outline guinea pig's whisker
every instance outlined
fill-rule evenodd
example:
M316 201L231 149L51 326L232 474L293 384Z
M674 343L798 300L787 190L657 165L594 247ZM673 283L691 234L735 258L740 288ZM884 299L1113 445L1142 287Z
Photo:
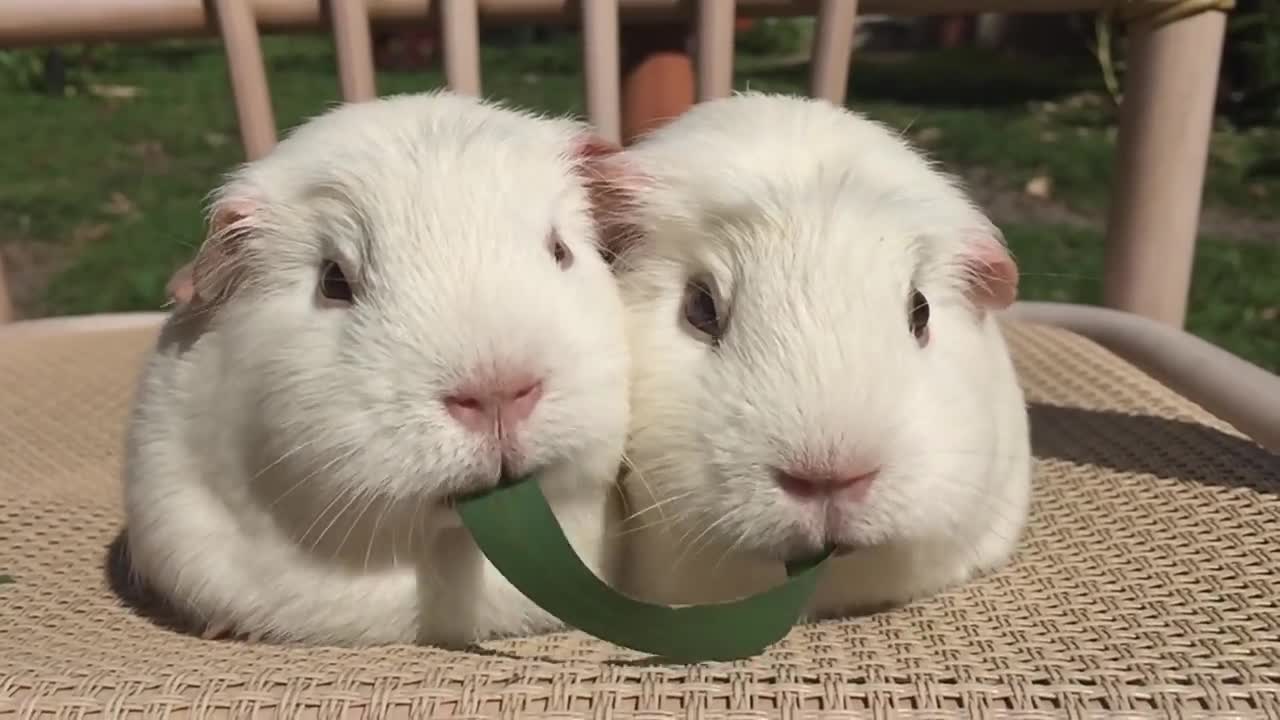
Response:
M725 559L737 552L742 543L745 541L750 533L749 526L744 523L742 528L735 538L717 560L713 566L713 573L717 571Z
M675 473L688 472L684 466L685 462L680 455L672 454L667 456L651 458L642 464L643 470L637 473L638 478L652 494L652 481L657 476L669 475ZM683 457L693 454L699 449L692 448Z
M692 490L655 502L644 508L624 517L622 522L627 522L656 509L661 513L661 508L666 505L692 495L696 490Z
M638 469L636 464L631 459L628 454L624 451L620 458L620 465L629 471L635 471Z
M898 135L899 138L905 139L911 129L919 119L922 116L918 114L907 122L901 129Z
M671 448L667 455L646 457L642 463L629 456L625 459L630 471L643 476L646 472L651 474L657 471L672 470L680 467L680 455L675 451L680 450L686 452L699 449L691 444L688 448Z
M644 486L646 490L652 495L652 490L644 478L641 468L624 451L620 459L621 466L626 469L625 475L628 477L634 476L637 482ZM630 498L628 494L624 492L621 495L625 512L629 513L631 504Z
M931 448L920 454L924 456L936 455L941 456L978 456L986 458L999 459L1017 459L1018 455L994 453L981 450L955 449L940 448L942 449Z
M1077 279L1098 281L1101 282L1102 278L1096 275L1092 275L1065 273L1035 272L1024 272L1020 271L1019 275L1023 277L1039 277L1054 278Z
M344 493L349 497L342 509L333 515L312 546L313 550L318 548L319 544L323 539L339 520L347 514L363 496L364 492L356 492L352 493ZM331 558L336 558L345 542L346 538L345 535L343 539L335 549ZM349 521L349 531L355 527L356 520L354 519Z
M374 521L374 525L368 536L368 541L366 545L366 550L364 554L362 569L367 573L373 547L378 537L378 530L385 517L392 507L389 503L383 503L383 509L378 514ZM393 533L391 546L394 553L397 540ZM410 528L409 532L412 533L413 523L410 523Z
M641 525L628 527L613 534L612 537L617 538L624 538L649 530L670 524L662 519L659 519L649 523Z
M355 488L349 487L345 487L339 492L335 493L333 497L327 505L317 514L307 529L299 539L299 542L305 541L315 527L339 501L347 498L353 494ZM318 541L317 539L317 543L312 543L310 549L314 550Z
M681 493L653 503L644 509L638 510L627 516L623 521L631 521L648 512L658 511L659 520L667 521L671 520L663 509L665 507L673 502L678 502L689 496L694 495L695 490Z
M675 524L687 518L692 514L688 511L683 511L675 515L668 517L661 517L651 522L644 524L627 528L615 534L614 537L623 537L655 528Z
M648 481L643 473L637 470L635 473L635 478L643 487L649 498L663 498L663 494L656 492L652 483ZM628 520L640 514L656 508L661 516L666 514L662 508L674 498L668 498L657 500L651 505L627 517ZM675 499L686 497L693 492L678 495ZM631 509L628 505L628 511Z
M414 512L407 517L405 532L406 550L411 557L414 549L413 543L417 522L417 517L422 499L421 495L415 503ZM398 554L400 536L398 532L394 531L391 534L391 543L390 548L394 559ZM376 522L374 531L371 537L371 544L377 536L377 529L378 525ZM366 550L366 568L370 555L370 551ZM390 511L389 504L385 511Z
M399 553L396 549L396 539L392 538L392 564L393 568L398 568L399 564ZM413 547L407 547L408 555L413 556Z
M630 514L623 518L623 523L629 523L660 505L669 504L693 496L696 491L690 491L658 501L646 508ZM692 513L692 509L687 507L676 508L675 514L660 512L654 523L670 523L687 517Z
M273 461L256 472L250 480L250 483L255 482L273 468L294 454L316 443L317 439L313 438L281 454Z
M732 517L732 513L725 513L719 518L705 527L693 540L686 544L685 548L672 564L677 565L691 552L695 552L695 547L699 553L702 549L698 544L706 537L708 542L714 541L714 536L709 534L719 525Z
M341 554L341 550L346 544L363 516L377 501L377 496L373 495L363 506L357 515L349 522L347 530L331 557L336 558ZM330 524L336 521L337 517L342 517L340 512ZM359 498L358 494L352 502ZM343 514L347 511L344 509Z
M274 507L278 502L311 479L328 470L335 465L351 458L359 451L359 447L354 447L340 455L336 456L320 467L307 474L300 480L275 498L269 506Z

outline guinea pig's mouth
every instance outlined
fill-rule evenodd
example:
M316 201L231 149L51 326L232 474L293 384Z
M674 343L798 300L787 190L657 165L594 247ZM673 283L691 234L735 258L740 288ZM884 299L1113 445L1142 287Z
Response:
M757 548L776 561L788 563L804 562L829 552L835 558L847 556L871 547L873 543L865 542L856 536L827 526L810 527L798 528L788 537L768 548Z
M862 548L857 544L845 542L832 543L828 548L834 557L842 557L853 553Z
M834 558L844 557L861 550L864 546L848 542L832 542L822 545L806 542L792 544L776 553L769 553L773 560L779 560L786 564L805 563L821 557L828 553Z
M498 488L508 486L521 480L523 476L518 476L504 466L496 476L485 475L472 478L468 483L468 488L448 492L439 498L439 503L449 509L455 509L458 504L470 499L489 493Z

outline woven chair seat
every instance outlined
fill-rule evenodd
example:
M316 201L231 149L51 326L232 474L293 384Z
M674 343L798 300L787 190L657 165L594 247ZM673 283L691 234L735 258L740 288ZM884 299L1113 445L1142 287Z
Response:
M250 716L447 718L533 715L567 717L785 717L816 710L899 717L947 714L1058 717L1120 712L1164 716L1219 713L1280 716L1280 459L1091 341L1057 328L1010 323L1008 332L1031 406L1037 467L1032 521L1014 562L996 574L895 610L799 627L765 654L745 662L663 667L577 632L491 642L468 652L406 646L368 648L294 647L206 640L185 633L127 582L120 541L122 432L141 358L155 337L148 327L0 342L0 571L15 581L0 587L0 716L237 718Z

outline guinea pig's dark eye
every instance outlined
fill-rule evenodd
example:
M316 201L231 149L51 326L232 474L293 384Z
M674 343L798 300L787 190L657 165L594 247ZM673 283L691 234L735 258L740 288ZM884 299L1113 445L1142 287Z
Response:
M723 333L723 329L712 288L709 282L704 280L691 280L686 286L682 310L685 321L696 332L710 339L714 345Z
M556 230L552 230L548 239L548 247L555 261L562 270L566 269L572 265L573 261L573 255L569 247L565 244Z
M928 343L928 323L930 316L930 309L926 296L917 290L911 293L909 305L909 325L912 333L921 344Z
M341 268L336 262L326 261L322 267L319 289L322 296L328 299L348 303L353 300L352 290Z

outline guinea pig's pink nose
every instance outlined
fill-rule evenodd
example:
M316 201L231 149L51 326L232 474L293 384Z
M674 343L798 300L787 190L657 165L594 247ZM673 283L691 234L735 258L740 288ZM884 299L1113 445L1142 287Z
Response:
M775 478L779 485L787 494L803 498L839 495L844 498L858 501L865 496L877 474L878 470L860 473L838 473L814 472L806 470L794 471L775 470Z
M448 396L443 400L447 411L464 427L473 432L490 433L512 430L531 415L543 393L542 379L532 379L526 376L515 376L501 379L492 385L470 388Z

